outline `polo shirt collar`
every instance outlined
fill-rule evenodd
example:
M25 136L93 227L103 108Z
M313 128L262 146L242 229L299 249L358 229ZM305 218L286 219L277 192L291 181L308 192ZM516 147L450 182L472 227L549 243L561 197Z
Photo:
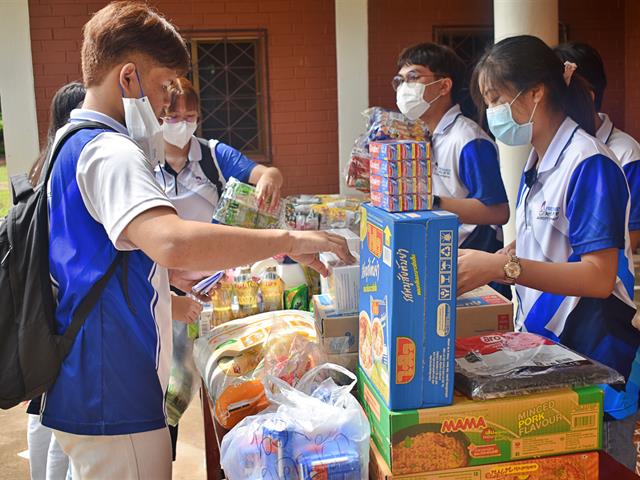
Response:
M579 126L574 120L567 116L556 133L547 150L544 156L538 164L537 172L542 173L551 169L556 165L560 157L571 141ZM533 147L527 161L525 168L525 173L536 167L538 156Z
M70 121L94 121L103 123L117 132L128 136L129 134L126 127L111 117L103 113L88 109L81 109L73 109L70 115Z
M459 105L455 104L454 106L450 108L440 120L435 128L433 133L434 135L443 134L454 124L457 119L462 113Z
M603 123L602 124L596 133L596 137L601 141L606 144L610 137L613 130L614 126L608 115L604 113L598 113L599 116Z

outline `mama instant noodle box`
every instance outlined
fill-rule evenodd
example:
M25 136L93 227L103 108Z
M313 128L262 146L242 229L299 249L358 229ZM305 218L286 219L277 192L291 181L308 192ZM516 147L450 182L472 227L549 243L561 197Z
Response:
M599 480L599 456L597 452L591 452L533 459L528 460L463 468L441 472L427 472L403 475L393 475L373 443L371 447L369 472L371 480Z
M515 396L487 401L472 401L456 393L452 406L417 410L391 411L363 373L359 371L360 399L371 425L372 440L394 475L443 471L541 457L597 450L601 445L603 410L603 392L597 387L570 388L519 397Z
M453 388L456 297L457 239L458 221L455 215L444 212L419 212L389 213L367 204L362 208L361 219L360 292L358 324L359 328L359 364L389 408L397 410L450 404L453 397Z

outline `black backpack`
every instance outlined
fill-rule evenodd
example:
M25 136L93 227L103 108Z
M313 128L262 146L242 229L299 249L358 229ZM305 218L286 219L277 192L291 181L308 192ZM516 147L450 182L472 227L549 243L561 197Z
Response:
M55 303L49 271L49 230L47 196L47 186L54 162L61 148L74 133L84 129L112 129L96 122L81 122L73 124L59 140L49 156L49 164L42 184L34 189L25 174L11 177L14 205L4 219L0 220L0 408L10 408L25 400L29 400L47 391L55 381L62 362L69 352L78 332L124 255L120 251L106 273L90 290L75 312L69 326L63 335L56 334L54 319Z
M211 152L211 149L207 140L198 138L198 142L201 149L202 157L200 165L206 177L215 187L218 194L218 198L222 198L223 186L220 178L220 174Z

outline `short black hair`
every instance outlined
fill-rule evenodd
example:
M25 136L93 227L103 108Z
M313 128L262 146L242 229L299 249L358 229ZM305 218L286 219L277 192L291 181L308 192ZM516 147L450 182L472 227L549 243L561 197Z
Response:
M594 93L595 98L594 103L597 111L601 110L604 93L607 85L607 79L602 58L597 50L589 44L577 42L570 42L555 46L554 51L563 62L567 61L575 63L578 66L576 72L582 76L590 85Z
M432 42L421 43L407 48L401 52L397 62L397 68L400 69L409 65L420 65L428 68L437 76L443 78L450 78L452 81L452 100L456 103L462 102L462 95L465 85L465 64L452 48Z

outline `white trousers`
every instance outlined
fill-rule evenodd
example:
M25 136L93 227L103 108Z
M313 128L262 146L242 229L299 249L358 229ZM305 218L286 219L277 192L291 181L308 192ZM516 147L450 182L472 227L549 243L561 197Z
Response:
M54 434L61 446L63 451L68 455L72 466L72 480L170 480L172 473L172 453L170 436L167 427L157 430L135 434L103 436L83 435L77 435L55 430Z
M62 450L55 438L51 429L42 425L39 416L30 414L28 420L27 441L28 439L29 460L31 480L64 480L67 476L69 465L69 461L67 456Z

